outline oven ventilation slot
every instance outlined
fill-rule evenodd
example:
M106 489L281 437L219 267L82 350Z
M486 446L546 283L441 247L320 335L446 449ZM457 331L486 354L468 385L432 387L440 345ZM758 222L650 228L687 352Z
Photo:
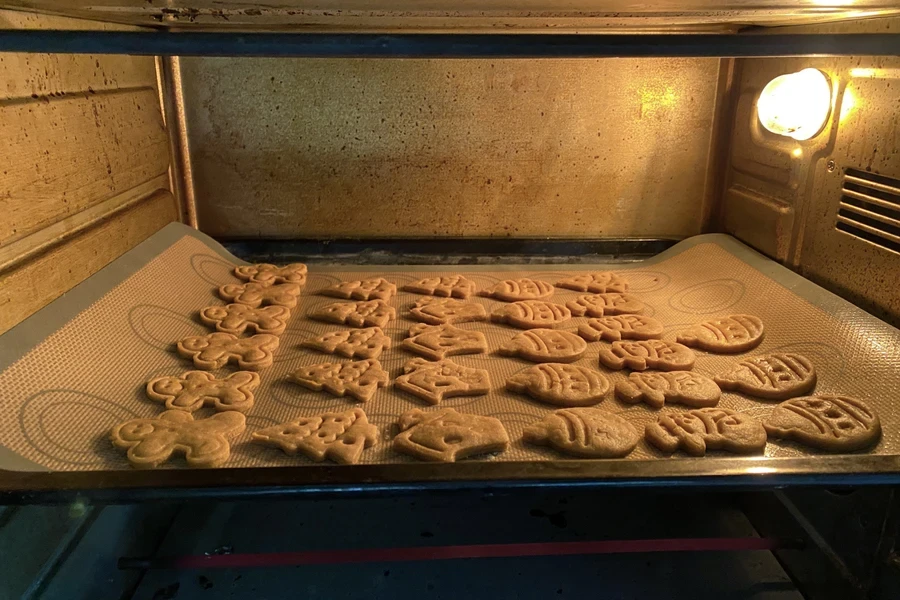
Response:
M900 254L900 180L853 169L847 169L843 181L842 194L836 219L836 229L847 234L857 237Z

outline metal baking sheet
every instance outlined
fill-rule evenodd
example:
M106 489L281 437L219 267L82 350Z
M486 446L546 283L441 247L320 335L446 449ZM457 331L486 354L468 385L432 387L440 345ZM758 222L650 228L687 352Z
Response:
M299 416L354 407L353 400L307 390L285 380L288 373L302 365L342 359L299 347L301 341L342 326L309 320L309 309L336 300L314 292L337 281L381 275L401 286L432 273L462 272L482 289L502 279L526 276L551 282L579 271L598 269L604 265L466 266L459 267L312 265L307 285L277 351L273 367L260 371L262 382L244 434L233 442L228 468L205 471L187 469L179 458L154 473L132 471L122 453L110 445L107 433L119 421L158 414L162 406L145 398L143 388L148 378L191 370L193 364L174 353L175 340L209 331L195 316L203 306L223 303L214 292L219 285L236 281L230 270L240 262L210 238L180 224L171 224L51 305L0 338L0 468L0 490L70 488L217 486L248 487L272 485L311 486L443 482L458 480L503 481L632 481L741 476L760 483L773 474L887 476L900 471L900 416L894 402L900 384L900 332L726 236L708 235L691 238L645 262L611 266L625 275L652 315L664 322L667 337L692 324L732 313L751 313L762 317L768 334L756 353L791 350L808 356L818 369L817 393L838 393L863 398L879 411L885 436L872 452L852 455L817 455L789 442L770 442L763 457L741 457L713 452L702 458L664 455L642 442L628 458L619 460L566 460L551 450L522 444L522 429L554 408L503 390L505 378L532 363L498 355L493 350L520 330L494 323L466 323L458 326L485 332L491 353L453 357L460 364L489 369L493 390L486 396L447 399L443 404L467 412L496 416L504 423L514 443L506 453L454 464L423 464L390 450L398 414L427 404L392 387L382 388L363 408L382 433L382 441L364 453L362 466L322 465L248 442L251 431ZM420 296L402 291L390 301L399 314L385 329L395 343L380 359L393 378L413 355L398 347L413 322L407 308ZM600 405L642 427L658 414L644 405L626 406L610 396ZM719 405L763 417L775 404L725 392ZM727 369L738 358L698 352L695 370L710 376ZM597 366L601 342L592 344L580 364L605 371L612 383L627 375ZM578 292L557 289L553 301L564 302ZM478 297L489 311L503 303Z

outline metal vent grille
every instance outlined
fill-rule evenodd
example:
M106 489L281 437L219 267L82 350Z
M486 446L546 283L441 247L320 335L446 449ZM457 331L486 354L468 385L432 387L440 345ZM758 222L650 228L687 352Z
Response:
M842 194L836 219L836 229L847 234L854 236L895 252L900 253L900 180L881 175L877 175L854 169L847 169L844 176Z

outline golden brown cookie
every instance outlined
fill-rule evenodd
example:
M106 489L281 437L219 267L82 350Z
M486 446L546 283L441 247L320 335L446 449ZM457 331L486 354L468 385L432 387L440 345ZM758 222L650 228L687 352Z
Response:
M221 298L227 301L256 308L265 305L276 305L291 308L295 307L301 291L301 286L293 283L267 285L251 282L243 284L229 284L221 286L218 291Z
M695 408L709 407L717 405L721 396L721 391L713 380L705 376L688 371L672 371L670 372L650 372L630 373L628 379L616 383L616 396L625 402L633 404L643 401L653 408L662 408L665 403L679 403Z
M427 461L452 462L475 455L506 451L509 446L509 437L502 423L497 419L492 417L459 413L451 408L443 408L431 411L414 409L401 415L399 419L400 432L393 440L393 450Z
M505 280L499 282L490 288L479 292L480 295L493 298L497 300L511 302L527 300L539 300L551 297L554 293L554 289L552 285L543 281L521 278L523 279Z
M568 408L554 411L538 422L526 427L523 433L523 441L533 444L552 447L563 453L579 457L592 458L621 458L627 456L636 446L641 436L639 431L627 421L621 417L597 408Z
M484 307L480 304L472 302L466 302L449 298L441 298L428 297L418 300L410 311L411 316L418 321L434 325L487 320L487 314Z
M828 396L824 395L795 398L780 403L762 423L769 436L776 439L788 439L810 447L831 452L847 452L864 449L875 445L881 437L881 425L877 414L865 403L860 400L844 396Z
M207 335L186 337L177 343L177 351L183 357L192 359L197 368L208 370L221 368L230 362L236 363L239 369L256 371L272 365L274 351L278 348L279 339L273 335L258 334L248 338L241 338L229 333L216 332Z
M641 315L628 314L588 319L586 323L578 325L578 334L587 341L597 341L601 340L614 341L625 339L644 340L661 338L663 331L663 325L655 318Z
M363 410L358 407L341 412L327 413L313 417L300 417L293 420L253 432L252 440L258 443L279 448L287 454L292 456L301 453L316 462L323 462L326 458L340 464L354 464L358 463L364 449L373 446L378 440L378 428L369 423Z
M665 452L672 453L679 449L690 455L703 456L707 450L722 450L739 454L761 453L764 449L767 441L766 432L761 423L749 415L722 408L701 408L682 413L670 411L661 414L657 421L646 426L645 437L649 443Z
M602 317L606 315L633 314L642 312L645 307L644 303L634 295L625 293L603 293L599 294L581 295L574 300L566 302L566 307L576 316Z
M306 283L307 275L307 268L305 264L299 263L294 263L281 267L266 263L240 266L234 268L234 274L240 279L247 281L268 285L284 283L290 283L302 286Z
M396 310L382 300L373 300L369 301L347 302L337 302L318 307L309 312L308 317L312 319L358 327L366 327L375 326L383 328L396 316Z
M245 427L245 418L243 414L233 411L217 413L208 418L195 420L190 412L179 410L171 410L161 413L157 418L137 418L118 425L111 432L110 439L116 447L127 450L127 457L133 468L144 469L154 468L164 463L176 452L183 453L188 465L192 467L217 467L226 462L230 455L230 445L228 440L242 433Z
M628 282L621 276L613 272L604 271L598 272L581 274L564 279L556 283L556 287L564 288L582 292L599 293L603 293L614 292L623 293L628 290Z
M405 374L398 377L394 383L395 387L425 400L433 404L438 404L445 398L460 396L475 396L487 394L490 390L490 381L488 372L483 369L478 369L461 366L448 359L435 362L417 358L407 362L403 369Z
M204 324L214 327L219 331L236 335L242 335L248 328L257 333L279 335L283 333L290 315L290 310L283 306L270 306L255 308L242 304L234 303L223 306L208 306L200 311L200 319Z
M377 359L368 359L359 361L338 363L322 363L301 367L289 375L290 380L314 391L320 391L324 389L331 394L342 397L346 394L360 401L365 402L371 399L379 387L386 386L390 378Z
M503 355L517 356L532 362L548 362L567 363L576 361L583 356L587 348L585 341L576 335L567 331L548 329L531 329L518 334L500 346L498 352Z
M524 369L506 380L506 389L513 392L525 394L539 401L560 406L571 407L587 406L597 404L604 399L609 389L609 381L600 373L587 368L574 365L558 363L544 363Z
M564 306L540 300L529 300L514 302L500 307L491 314L491 321L505 323L523 329L546 328L555 328L567 322L571 317L571 312Z
M204 406L212 406L217 411L226 411L233 410L245 413L254 405L254 391L260 383L259 375L255 372L241 371L230 374L222 379L218 379L212 374L202 371L188 371L179 376L163 376L152 379L146 384L146 394L151 400L164 403L167 409L193 412Z
M439 325L417 324L409 329L409 337L401 342L402 347L432 360L439 360L451 355L481 353L487 351L487 343L484 334L479 331L465 330L449 324Z
M466 299L475 293L475 283L460 275L450 275L448 276L430 277L424 278L414 283L405 285L403 289L407 291L422 294L445 297L452 297Z
M697 325L679 333L676 340L684 345L716 353L738 353L748 351L758 346L764 337L764 328L761 319L753 315L735 314L724 318L706 322Z
M619 370L626 368L639 371L654 369L668 371L692 369L695 359L694 353L687 347L677 343L667 341L650 339L652 340L621 341L613 342L611 346L602 348L599 354L600 363L609 368Z
M379 357L384 349L389 349L392 344L391 339L383 333L382 329L378 327L369 327L369 328L345 330L330 332L303 342L302 346L315 349L325 353L337 354L350 358L373 359Z
M816 373L811 361L802 355L791 353L781 353L764 356L756 356L739 361L732 370L713 378L722 389L738 391L758 398L782 400L807 394L816 386Z
M342 282L322 289L318 293L323 295L347 299L362 300L370 300L377 299L388 301L397 291L396 285L383 278L370 278L370 279Z

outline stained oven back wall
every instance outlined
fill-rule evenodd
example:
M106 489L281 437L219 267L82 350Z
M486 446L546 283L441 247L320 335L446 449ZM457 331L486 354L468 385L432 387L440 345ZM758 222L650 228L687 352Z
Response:
M308 238L409 236L618 237L686 237L703 231L714 189L711 162L721 65L720 59L436 60L183 58L181 64L187 134L199 225L204 232L223 238Z

